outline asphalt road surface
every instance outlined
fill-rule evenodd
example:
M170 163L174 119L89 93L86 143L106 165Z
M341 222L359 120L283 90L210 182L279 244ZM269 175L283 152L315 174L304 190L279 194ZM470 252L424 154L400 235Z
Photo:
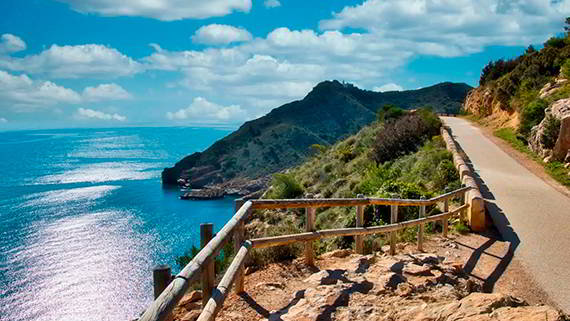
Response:
M570 199L556 190L524 167L499 148L478 129L463 119L451 117L441 117L451 129L454 137L469 157L475 176L479 176L481 191L486 201L487 210L502 236L509 241L516 257L520 259L537 282L550 297L566 313L570 313Z

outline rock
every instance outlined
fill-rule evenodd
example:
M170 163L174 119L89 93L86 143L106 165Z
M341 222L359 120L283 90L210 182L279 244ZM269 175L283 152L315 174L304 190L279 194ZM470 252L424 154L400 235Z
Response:
M329 252L325 253L320 256L323 258L344 258L351 255L353 253L352 250L348 249L339 249Z
M201 310L192 310L184 315L180 320L181 321L193 321L197 320L201 312Z
M184 306L185 306L190 303L198 301L202 299L202 292L200 291L193 291L187 294L180 300L179 305Z
M545 110L545 117L539 125L532 127L529 139L529 147L542 158L546 158L551 155L553 157L548 161L563 161L566 157L570 148L570 98L555 101L550 107ZM559 134L555 141L554 147L551 150L543 144L544 139L548 134L547 127L551 117L561 122Z
M262 282L255 285L256 289L257 288L261 287L273 289L284 289L285 287L285 285L279 282Z
M491 313L490 316L492 320L509 321L562 321L563 319L559 312L551 307L545 306L525 306L523 307L518 307L514 308L510 307L506 307L500 308Z
M397 294L402 297L406 297L413 293L414 289L414 287L412 284L406 283L401 283L399 284L398 285L396 291Z
M314 286L321 285L328 285L337 284L341 280L346 280L346 277L344 276L345 270L323 270L313 274L303 281L306 283Z
M551 155L548 156L543 159L543 161L546 165L547 164L551 162L552 162L553 158L553 156Z
M568 80L563 78L557 78L554 82L550 82L545 85L539 92L540 98L544 99L545 98L553 94L560 89L561 89L564 84L568 82Z
M412 275L417 276L428 276L433 275L431 272L431 268L430 266L426 264L422 265L412 264L406 264L403 269L403 273Z
M419 253L421 254L416 254L412 256L418 261L423 264L429 264L436 265L442 262L443 262L444 258L432 253Z
M324 286L319 286L315 288L310 288L305 291L304 298L300 299L294 306L290 307L287 313L281 315L281 320L286 321L295 321L299 320L306 321L314 321L321 320L324 312L337 307L348 305L349 298L349 294L347 290L351 286L347 284L336 284L338 285Z
M406 278L399 274L390 272L392 273L387 273L383 274L376 280L374 288L375 292L378 294L384 293L387 290L393 290L397 288L399 284L406 282Z
M225 191L221 189L213 188L206 188L198 190L193 190L189 192L185 193L181 196L180 195L180 199L187 200L211 200L220 199L224 197L225 193Z

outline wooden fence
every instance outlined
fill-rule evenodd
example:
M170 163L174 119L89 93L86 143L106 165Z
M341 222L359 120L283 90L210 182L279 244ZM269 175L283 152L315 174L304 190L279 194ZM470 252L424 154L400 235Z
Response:
M244 293L244 263L251 248L265 248L301 242L305 244L305 262L310 265L314 265L313 241L323 238L345 236L355 236L355 252L364 254L363 236L373 234L390 233L390 254L396 254L396 232L408 227L418 226L418 249L423 251L424 225L429 222L443 221L442 235L446 238L448 231L448 219L452 216L468 209L469 204L465 202L465 195L472 187L464 187L455 191L429 199L402 199L368 198L363 197L344 199L301 199L279 200L236 200L236 213L212 239L211 236L211 225L201 225L203 248L181 272L173 278L169 284L146 310L139 320L144 321L157 321L170 320L172 311L191 285L201 277L203 290L203 309L198 321L214 320L233 284L237 293ZM245 222L253 209L275 209L306 208L306 233L261 238L249 240L244 239ZM356 227L315 231L316 208L331 207L353 207L357 207ZM227 241L233 236L236 252L235 257L216 288L214 288L214 259ZM389 225L364 227L364 207L370 205L382 205L391 206L391 221ZM398 222L398 206L419 206L419 218L414 220ZM426 206L432 205L443 201L443 213L426 217ZM449 211L449 200L461 196L463 204L454 210ZM159 284L164 284L164 281L154 281Z

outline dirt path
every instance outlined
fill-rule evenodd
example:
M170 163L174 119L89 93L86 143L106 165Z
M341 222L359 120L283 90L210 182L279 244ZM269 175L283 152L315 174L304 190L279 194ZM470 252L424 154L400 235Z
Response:
M498 147L477 128L464 119L444 117L445 123L451 127L453 135L469 157L486 201L487 210L503 237L510 242L513 252L522 259L523 264L538 283L559 307L568 313L570 309L570 199L534 174Z

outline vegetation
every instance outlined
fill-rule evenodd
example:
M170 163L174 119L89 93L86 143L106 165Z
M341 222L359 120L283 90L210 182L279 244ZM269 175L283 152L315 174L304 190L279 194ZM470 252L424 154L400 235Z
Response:
M165 184L175 184L180 177L188 178L195 176L201 178L192 182L196 188L221 179L226 180L236 177L256 178L274 173L299 164L316 151L309 146L330 146L339 140L355 133L363 127L373 122L380 116L385 119L397 117L405 110L419 108L425 105L437 106L439 111L457 114L467 93L472 88L465 84L444 83L417 90L379 93L360 89L352 85L335 81L326 81L317 85L304 99L286 104L273 110L265 116L245 123L237 130L214 144L203 152L195 153L184 158L173 167L163 170L162 179ZM377 116L378 109L384 105L392 106ZM345 157L350 157L350 153L345 153ZM401 109L394 107L396 103ZM193 176L193 168L197 173Z
M227 242L222 249L219 254L215 259L215 267L216 275L220 275L224 273L231 263L233 259L235 252L234 254L233 242ZM190 250L187 251L182 255L175 258L175 261L179 268L182 269L198 254L201 249L193 245ZM199 284L194 287L199 288Z
M398 198L429 198L460 187L459 176L452 162L452 154L445 149L445 144L438 134L441 124L435 114L428 109L423 109L411 114L406 111L398 117L391 117L386 121L378 121L361 129L358 133L316 153L300 166L291 169L278 177L287 177L288 185L274 180L265 197L272 198L285 186L300 185L304 192L297 197L350 198L363 194L367 196ZM252 223L248 225L249 237L292 234L304 231L305 217L304 209L292 210L260 210L254 211ZM355 208L317 208L316 229L351 227L356 226L356 215ZM290 245L254 251L252 264L260 264L294 258L302 253L302 244ZM397 134L413 144L415 148L394 147L379 160L377 144L389 132ZM365 212L365 226L383 225L390 222L390 208L386 206L367 206ZM342 237L333 239L325 239L315 242L315 249L320 253L338 248L345 248L353 246L353 237ZM399 221L418 218L418 207L399 207ZM384 236L368 236L365 240L365 249L374 250L385 244ZM417 228L410 228L398 234L398 238L403 241L413 241L417 234ZM441 212L436 206L426 208L428 216ZM427 224L426 231L433 232L436 228L434 224Z
M278 173L273 175L272 187L268 194L268 198L277 199L293 199L299 196L303 195L303 189L301 186L292 175Z

